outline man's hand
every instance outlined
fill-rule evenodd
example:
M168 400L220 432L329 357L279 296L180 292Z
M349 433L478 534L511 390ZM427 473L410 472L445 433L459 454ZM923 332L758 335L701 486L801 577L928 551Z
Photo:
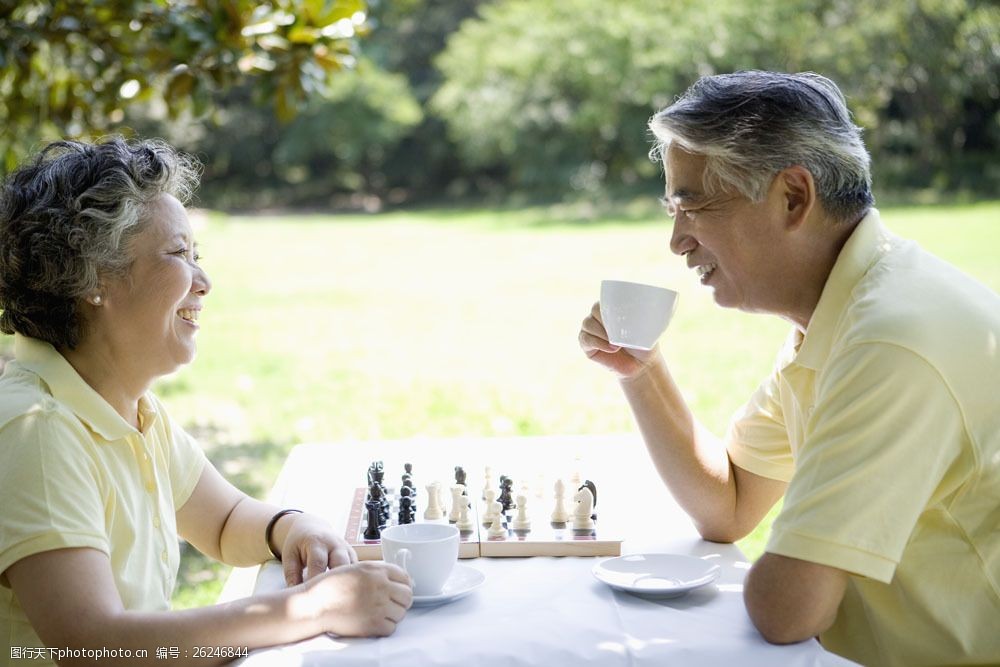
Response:
M578 338L581 348L587 357L611 370L622 379L632 378L640 374L660 356L658 346L649 351L634 350L622 348L609 342L607 333L602 321L599 302L595 302L589 315L583 320Z
M368 561L337 568L310 580L306 585L306 592L324 630L342 636L386 636L392 634L412 603L412 582L406 572L397 566L379 561Z
M307 581L321 574L327 570L358 562L357 556L353 548L341 537L335 533L327 522L308 514L289 515L290 524L280 549L286 583L291 586ZM301 571L306 570L304 578Z

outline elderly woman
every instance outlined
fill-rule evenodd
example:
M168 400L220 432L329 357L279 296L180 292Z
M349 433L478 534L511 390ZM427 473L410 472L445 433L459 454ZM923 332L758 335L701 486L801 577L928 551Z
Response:
M0 330L14 334L15 356L0 381L0 633L15 647L106 650L155 659L156 647L259 647L298 640L326 632L349 636L391 634L411 603L411 584L404 570L382 563L359 563L352 549L319 518L255 501L227 482L148 390L154 380L194 359L199 315L212 284L201 266L184 204L198 180L196 164L161 142L114 139L95 145L58 141L6 179L0 197ZM169 602L178 569L178 535L212 558L240 567L282 557L289 587L279 593L201 609L169 611ZM182 651L179 660L205 665L225 662L234 652L209 658Z

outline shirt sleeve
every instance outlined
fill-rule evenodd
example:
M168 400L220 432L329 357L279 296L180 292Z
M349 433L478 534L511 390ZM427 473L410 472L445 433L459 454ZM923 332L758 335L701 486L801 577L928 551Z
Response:
M195 488L208 461L197 441L182 428L171 418L167 417L167 428L171 450L170 455L169 471L174 507L178 509L188 500Z
M734 465L757 475L786 482L791 479L795 467L781 403L779 389L780 377L777 368L758 388L748 401L733 417L726 435L726 446L730 459Z
M849 348L831 358L817 383L814 409L808 420L795 474L786 493L783 508L774 524L766 551L838 568L886 583L890 582L919 517L924 512L952 463L959 457L965 432L961 412L944 380L930 364L911 351L886 343L863 343Z
M0 517L0 585L9 586L5 573L9 566L28 556L60 548L89 547L110 554L104 503L101 492L102 474L88 448L94 445L78 431L80 427L69 424L53 405L41 406L12 420L0 428Z

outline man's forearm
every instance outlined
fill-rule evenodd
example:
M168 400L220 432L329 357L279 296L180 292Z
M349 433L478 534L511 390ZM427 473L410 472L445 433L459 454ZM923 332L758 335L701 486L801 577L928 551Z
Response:
M658 473L682 508L692 517L698 530L706 539L729 542L739 538L743 527L736 525L736 489L728 458L719 440L699 426L670 375L665 362L659 356L638 376L621 380L621 385Z

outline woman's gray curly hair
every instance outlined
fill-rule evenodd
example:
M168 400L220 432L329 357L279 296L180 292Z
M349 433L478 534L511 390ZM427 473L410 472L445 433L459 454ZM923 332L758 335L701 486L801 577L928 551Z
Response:
M101 277L126 275L131 264L127 243L145 226L147 206L162 194L170 194L187 204L200 178L200 163L159 140L126 140L118 136L92 144L70 141L55 141L44 148L38 156L9 174L0 189L0 331L25 335L46 341L58 348L75 348L83 338L85 322L79 312L80 301L98 291Z

